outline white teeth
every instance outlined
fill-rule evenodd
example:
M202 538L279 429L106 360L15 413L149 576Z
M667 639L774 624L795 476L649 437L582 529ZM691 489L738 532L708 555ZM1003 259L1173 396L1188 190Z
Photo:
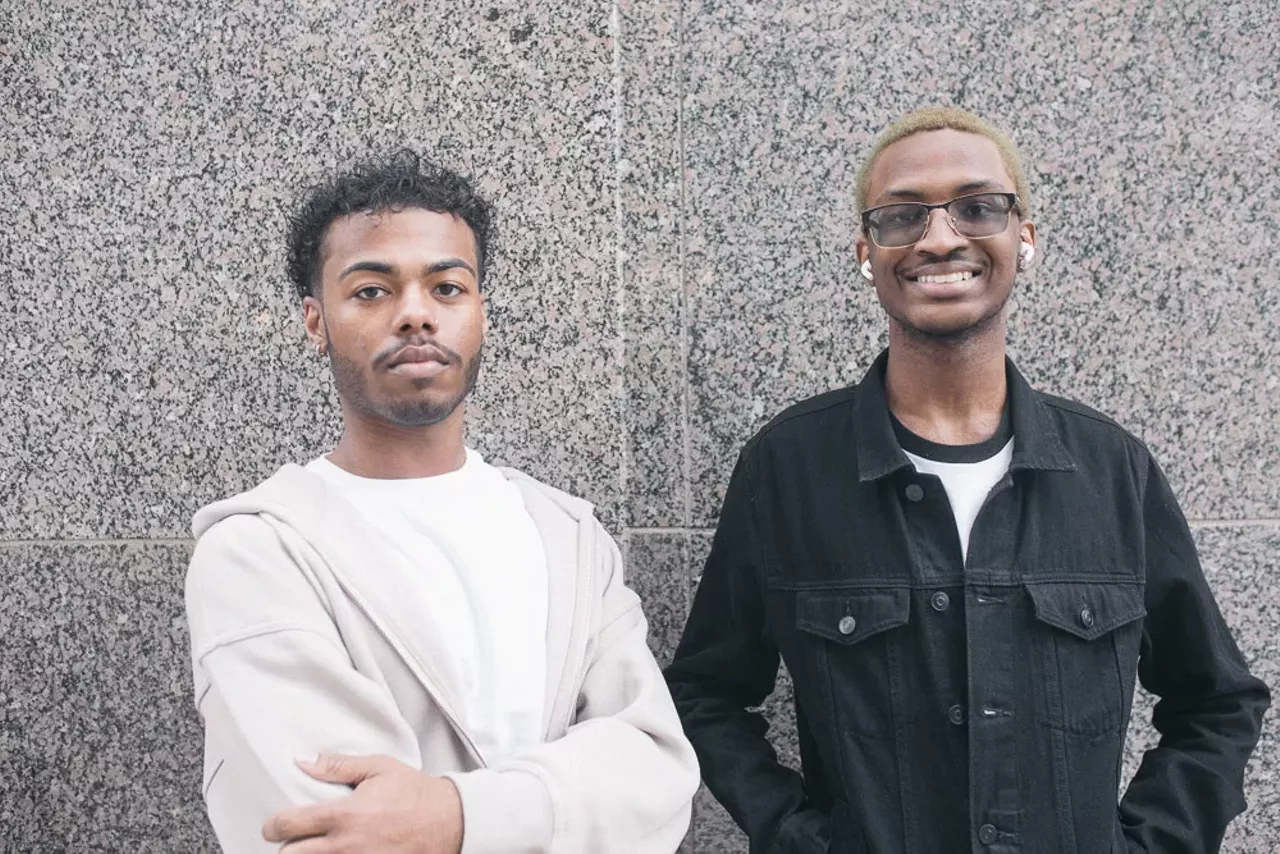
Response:
M958 282L967 280L973 278L974 273L969 271L940 275L921 275L916 280L922 283L936 283L941 284Z

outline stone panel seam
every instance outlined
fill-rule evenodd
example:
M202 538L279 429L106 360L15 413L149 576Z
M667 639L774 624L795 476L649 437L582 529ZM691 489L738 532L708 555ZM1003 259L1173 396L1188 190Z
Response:
M714 534L715 528L685 527L629 527L624 529L624 535L667 535Z
M686 237L687 189L686 174L685 105L687 94L687 73L685 43L685 3L680 0L677 13L675 66L677 78L676 94L677 132L677 159L679 195L675 221L677 245L677 269L681 284L679 291L680 307L681 410L682 444L683 509L682 520L687 527L693 519L692 470L690 356L689 281L686 263Z
M11 548L53 546L142 546L149 545L172 546L193 546L196 540L188 538L53 538L49 539L0 539L0 549ZM673 526L669 527L623 527L622 532L624 538L637 535L713 535L716 529L712 527ZM1205 520L1193 519L1187 521L1191 528L1271 527L1280 527L1280 518Z
M618 363L622 369L618 372L618 391L621 417L619 422L620 440L618 483L623 502L622 516L625 521L631 515L627 500L629 493L630 420L627 382L628 364L625 287L625 248L623 195L624 187L623 163L625 126L622 36L622 16L618 0L614 0L611 6L610 24L613 38L612 79L613 100L614 212L615 240L615 304L617 319L617 345Z
M80 546L145 546L149 545L168 546L193 546L196 540L188 538L86 538L82 539L24 539L8 540L0 539L0 548Z

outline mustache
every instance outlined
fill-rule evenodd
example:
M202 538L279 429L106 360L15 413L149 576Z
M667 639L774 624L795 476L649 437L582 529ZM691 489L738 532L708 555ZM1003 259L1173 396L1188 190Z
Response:
M423 336L397 341L384 348L376 354L373 360L374 366L381 367L407 347L423 347L428 346L437 350L446 357L450 365L460 364L463 358L456 351L429 337Z

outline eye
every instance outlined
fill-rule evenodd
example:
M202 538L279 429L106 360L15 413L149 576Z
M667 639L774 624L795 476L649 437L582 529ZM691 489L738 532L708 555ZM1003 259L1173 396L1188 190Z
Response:
M457 284L452 282L445 282L438 285L435 290L440 296L449 297L457 296L463 293L463 288Z
M921 217L921 211L917 207L904 205L886 208L881 210L877 219L877 225L884 229L897 229L916 225Z
M370 301L376 299L383 294L387 293L386 289L376 285L366 285L355 291L353 295L356 299L363 301Z

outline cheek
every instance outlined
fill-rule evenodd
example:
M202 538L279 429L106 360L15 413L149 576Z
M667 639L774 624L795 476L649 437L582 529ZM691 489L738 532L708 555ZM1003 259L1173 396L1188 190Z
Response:
M484 314L478 309L469 309L455 313L452 317L451 328L449 332L456 349L463 351L465 355L475 351L479 348L484 336Z
M368 319L349 316L336 317L330 315L329 336L331 345L341 350L348 358L361 361L361 357L372 354L379 345L380 340L369 323L359 321Z

